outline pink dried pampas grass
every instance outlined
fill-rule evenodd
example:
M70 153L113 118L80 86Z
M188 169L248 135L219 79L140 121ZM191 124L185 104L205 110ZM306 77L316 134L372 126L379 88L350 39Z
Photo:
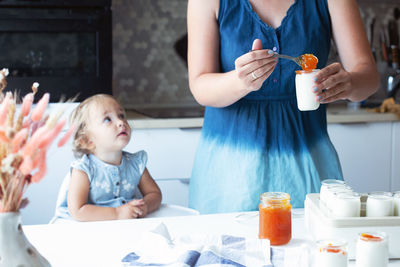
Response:
M52 143L60 133L65 124L65 119L59 120L63 111L58 111L47 116L45 113L49 100L49 94L45 93L31 113L31 109L35 94L39 85L35 82L32 87L33 92L25 95L17 118L15 122L16 108L16 95L9 92L4 94L3 91L7 83L5 78L8 74L8 70L4 69L0 71L0 135L0 212L15 212L27 204L27 199L23 199L23 194L29 184L33 182L38 182L43 178L46 173L46 155L49 148ZM59 140L59 146L64 145L73 132L72 128Z

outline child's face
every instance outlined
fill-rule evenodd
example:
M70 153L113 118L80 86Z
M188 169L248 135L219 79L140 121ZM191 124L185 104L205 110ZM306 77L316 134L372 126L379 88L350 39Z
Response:
M88 137L94 148L93 153L112 152L121 150L129 143L131 135L131 129L126 118L125 112L121 106L112 98L105 98L93 104L89 109L89 120L87 126Z

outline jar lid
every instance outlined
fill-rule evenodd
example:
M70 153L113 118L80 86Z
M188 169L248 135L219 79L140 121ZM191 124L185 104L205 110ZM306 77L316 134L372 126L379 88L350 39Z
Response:
M317 72L321 69L313 69L311 70L298 70L294 71L297 73L295 74L300 74L313 73Z
M276 203L289 202L290 202L290 196L288 193L280 192L265 192L261 194L260 198L261 202L273 204Z
M368 198L383 199L387 199L392 198L392 193L383 191L374 191L376 192L372 192L368 193Z
M321 184L324 185L343 185L347 184L342 180L334 179L326 179L322 181Z

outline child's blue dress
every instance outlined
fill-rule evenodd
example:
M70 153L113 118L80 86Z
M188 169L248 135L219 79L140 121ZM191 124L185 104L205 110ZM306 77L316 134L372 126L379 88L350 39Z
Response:
M82 156L81 158L74 161L71 165L71 169L77 169L85 172L88 176L90 184L88 199L88 204L107 207L118 207L136 198L142 198L138 185L147 163L147 153L144 151L133 153L123 151L121 164L117 166L105 163L95 156L91 154ZM72 219L68 209L67 197L70 178L69 173L65 178L59 192L56 208L55 218Z
M273 73L264 83L261 89L251 93L235 103L225 108L206 107L203 128L195 159L190 183L189 206L198 210L202 213L210 213L257 210L261 192L278 191L289 193L294 207L303 207L306 193L319 192L321 180L330 178L343 179L340 165L337 154L328 136L326 120L326 108L324 104L314 111L298 111L295 92L295 71L301 68L291 61L280 59ZM220 39L220 58L221 72L233 71L235 59L251 50L253 40L257 38L262 40L263 48L272 49L279 53L294 56L310 53L315 55L319 58L318 68L323 68L326 64L330 48L331 26L327 0L296 0L289 9L279 28L275 29L265 24L253 10L248 0L220 0L218 20Z

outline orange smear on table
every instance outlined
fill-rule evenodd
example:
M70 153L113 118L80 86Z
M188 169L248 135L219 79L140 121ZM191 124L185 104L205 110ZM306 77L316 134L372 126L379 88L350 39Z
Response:
M312 54L303 54L301 57L300 63L303 70L308 71L310 71L316 68L317 67L318 59L317 57Z

